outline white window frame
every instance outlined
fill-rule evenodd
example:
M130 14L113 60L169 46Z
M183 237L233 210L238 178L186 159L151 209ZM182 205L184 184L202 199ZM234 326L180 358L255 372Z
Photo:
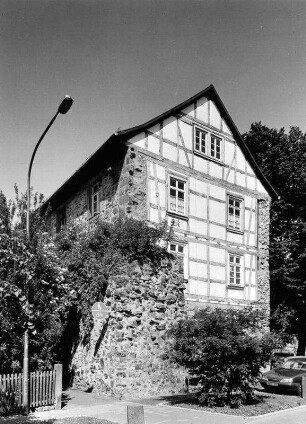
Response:
M223 162L223 138L220 136L199 126L195 125L194 128L194 136L193 151L197 154L213 160L219 162Z
M168 251L174 254L175 254L179 255L184 256L184 244L178 242L172 241L170 243L169 241Z
M97 183L92 184L90 188L90 198L91 210L91 214L92 216L97 215L100 211L100 182L95 182Z
M243 255L232 252L228 252L228 284L230 287L243 288L244 286L244 270Z
M222 139L219 137L213 134L210 134L210 156L216 160L221 161L222 143ZM220 157L217 157L217 153L218 155ZM219 146L218 144L219 141Z
M177 175L173 174L169 174L168 179L168 213L183 216L187 216L187 180ZM179 204L180 196L183 192L183 210L179 210L181 209ZM171 180L175 180L176 184L175 186L171 185ZM183 188L179 185L183 184ZM172 200L175 199L175 201Z
M208 139L208 132L203 130L198 127L195 127L194 138L195 136L194 148L198 153L206 155L206 151ZM198 149L197 147L198 144Z
M227 230L235 232L242 233L244 232L244 199L238 196L228 193L227 196ZM239 210L239 218L237 218L238 214L237 213ZM231 211L232 208L232 213Z

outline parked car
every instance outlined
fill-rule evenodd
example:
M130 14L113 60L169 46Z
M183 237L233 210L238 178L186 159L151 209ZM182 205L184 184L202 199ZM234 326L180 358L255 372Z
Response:
M260 381L261 385L266 389L289 390L297 392L299 394L301 394L301 388L302 376L306 376L306 356L293 356L286 359L284 363L280 366L272 369L262 374Z

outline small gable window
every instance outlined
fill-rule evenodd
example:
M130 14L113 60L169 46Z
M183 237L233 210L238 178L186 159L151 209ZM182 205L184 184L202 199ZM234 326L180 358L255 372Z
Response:
M57 214L57 232L58 232L65 226L67 222L66 215L66 209L64 206Z
M198 128L196 128L195 131L195 150L201 153L206 154L206 142L207 132L203 131Z
M94 215L98 214L100 210L100 182L97 182L90 187L90 206L91 214Z
M220 160L221 158L221 140L220 138L213 135L211 135L211 148L210 153L211 157L216 158L214 159Z
M194 152L198 153L201 155L209 157L221 162L222 142L222 138L219 137L199 127L195 127L194 132Z

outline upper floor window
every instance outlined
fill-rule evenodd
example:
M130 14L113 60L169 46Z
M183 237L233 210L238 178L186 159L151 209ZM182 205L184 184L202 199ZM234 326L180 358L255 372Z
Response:
M243 200L240 198L235 197L229 194L228 199L228 229L230 229L238 231L243 231L243 224L242 220L243 212L242 208L243 204Z
M100 183L98 182L91 186L90 195L90 206L92 215L99 213L100 209Z
M211 148L210 155L214 158L218 160L222 159L221 158L221 139L213 135L211 135Z
M169 195L169 211L171 212L180 214L184 215L186 213L185 209L186 209L185 203L186 195L186 181L170 176Z
M206 142L207 132L203 131L198 128L195 128L195 150L201 153L206 154Z
M195 126L194 141L194 151L204 155L215 159L219 161L221 160L222 139L213 134L206 131Z
M242 284L242 257L239 255L229 253L229 283L230 285L234 285L241 286Z

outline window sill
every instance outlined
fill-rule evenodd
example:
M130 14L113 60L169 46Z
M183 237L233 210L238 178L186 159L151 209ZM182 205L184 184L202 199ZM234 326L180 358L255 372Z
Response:
M193 152L195 155L211 161L216 163L222 166L225 166L224 162L221 161L221 159L219 160L215 158L205 154L199 152L195 150L193 150Z
M244 290L244 286L240 285L236 284L238 285L229 284L227 285L228 289L240 290Z
M94 214L91 214L89 211L88 221L97 219L99 217L100 213L101 212L98 212Z
M227 231L230 232L237 234L243 235L244 233L244 231L240 230L232 229L234 228L227 227Z
M167 211L167 215L172 217L174 218L181 219L187 221L188 221L188 217L185 215L180 214L175 212L169 211Z

